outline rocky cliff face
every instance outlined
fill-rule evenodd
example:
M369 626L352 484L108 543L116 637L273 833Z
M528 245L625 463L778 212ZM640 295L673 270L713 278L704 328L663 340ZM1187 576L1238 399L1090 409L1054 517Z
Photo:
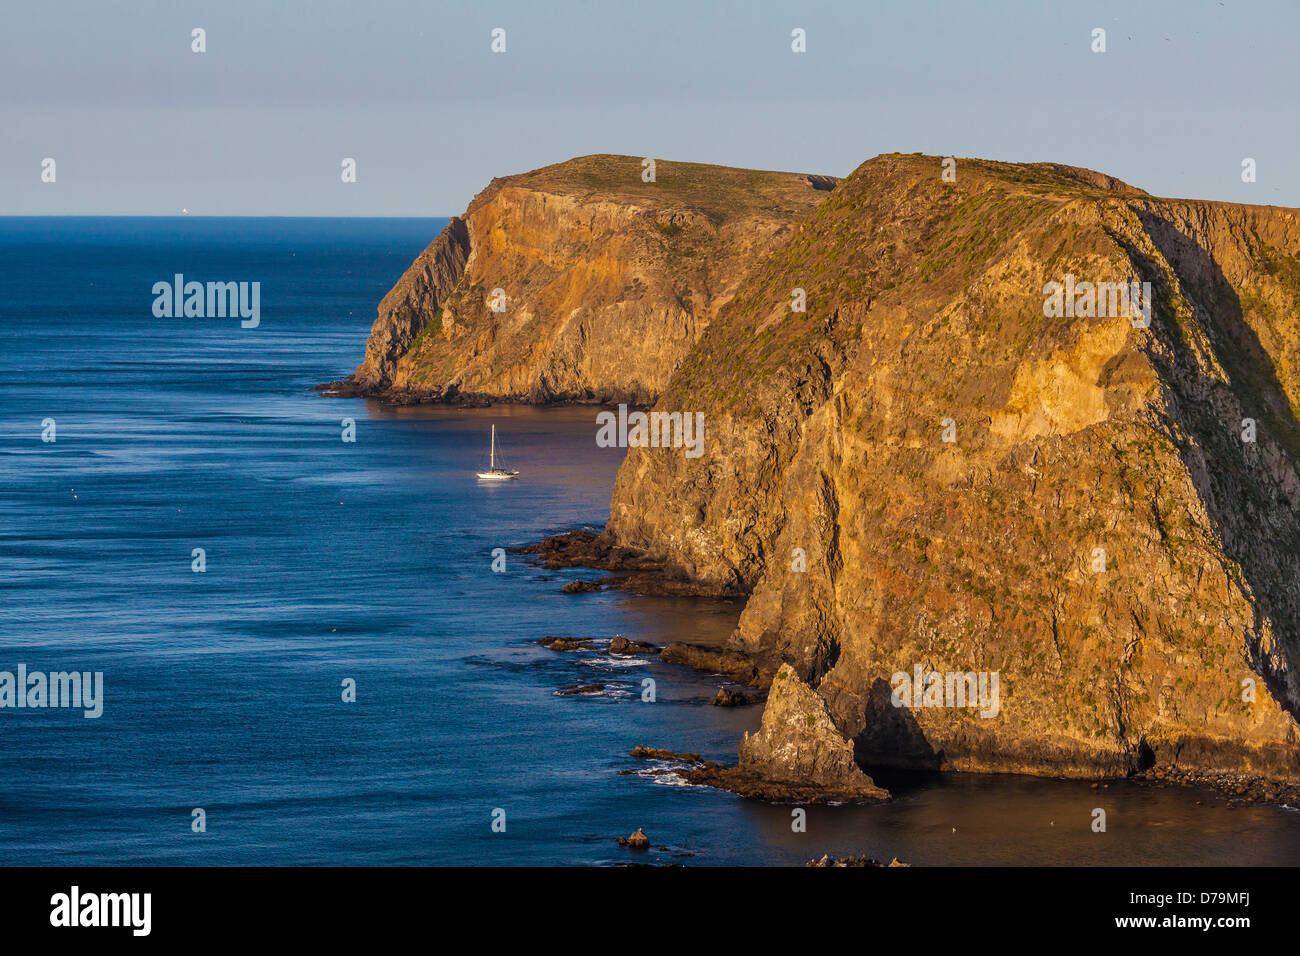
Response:
M471 252L468 223L456 216L421 254L379 305L379 317L373 325L366 349L365 359L354 375L358 383L367 387L379 389L391 385L395 377L398 362L405 356L412 344L440 309L463 275Z
M829 194L832 178L657 161L652 182L644 182L641 158L602 155L585 157L516 176L493 180L424 252L381 303L354 385L360 392L442 397L458 394L537 402L565 400L653 401L720 307L736 293L744 268L768 250Z
M829 792L855 798L886 799L888 793L877 786L857 765L853 748L841 735L828 714L823 699L801 681L789 665L783 665L774 675L760 730L752 735L747 734L741 744L739 766L742 771L754 773L776 782L812 785Z
M1118 774L1137 769L1245 774L1280 781L1297 775L1300 628L1300 211L1156 198L1098 174L1066 167L958 161L957 182L942 181L940 158L894 155L869 160L755 264L673 375L656 408L705 413L706 452L695 460L672 448L632 448L618 476L607 535L617 544L646 551L702 582L752 591L733 642L737 649L781 657L815 690L862 763L1075 775ZM1113 299L1054 315L1045 290L1054 284L1150 282L1150 322ZM968 705L996 677L996 707ZM806 294L806 312L792 311L796 289Z

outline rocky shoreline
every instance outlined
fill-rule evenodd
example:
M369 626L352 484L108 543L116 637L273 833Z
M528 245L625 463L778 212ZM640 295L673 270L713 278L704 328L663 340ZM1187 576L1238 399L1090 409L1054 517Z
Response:
M887 862L870 858L865 855L833 858L828 855L823 855L820 859L808 861L804 866L819 868L842 868L846 867L853 868L863 867L872 868L887 868L910 867L911 864L900 861L896 857Z
M721 706L765 705L761 729L742 740L739 763L731 768L692 754L656 747L638 746L629 753L634 758L667 761L677 765L638 772L645 776L675 774L691 785L712 787L770 803L811 804L876 803L891 797L856 765L852 745L838 733L823 701L785 663L772 667L772 662L732 650L675 642L664 648L616 635L607 641L584 637L547 635L533 642L558 654L601 650L616 656L653 655L664 661L727 678L712 703ZM553 555L559 563L571 561L597 537L587 532L575 532L556 547L554 539L522 552ZM582 683L561 687L556 693L561 696L597 695L605 689L604 684ZM614 555L610 563L621 568L640 565L636 560ZM576 540L578 546L572 553L567 546Z
M343 379L313 386L312 390L327 398L361 398L377 400L382 404L397 407L435 404L456 407L488 407L494 400L486 396L460 393L453 385L445 389L400 389L359 381L354 374Z
M769 803L812 804L878 803L891 797L857 766L851 744L838 734L822 701L786 664L773 677L760 729L742 740L738 765L730 767L703 759L699 754L677 752L662 748L638 746L629 752L631 757L672 762L678 766L641 771L649 775L676 774L692 785L711 787Z
M493 182L453 219L383 299L356 375L318 390L405 406L628 402L708 416L708 439L699 458L632 446L618 471L604 532L573 531L518 550L552 570L594 569L563 586L572 600L613 587L642 594L746 599L726 648L669 644L659 658L724 676L717 704L746 706L767 689L762 729L742 743L739 767L693 766L700 777L759 794L771 783L873 794L864 766L1205 785L1236 800L1293 802L1300 777L1300 511L1300 375L1292 356L1300 291L1300 227L1289 209L1155 197L1092 169L963 159L960 180L941 181L938 156L882 154L842 179L665 163L655 184L640 182L633 157L590 156ZM997 704L928 699L934 677L952 687L967 676L994 688ZM1080 303L1063 314L1042 297L1078 277ZM894 674L926 683L908 707L891 706ZM1099 307L1101 289L1142 291L1127 311Z
M583 530L575 530L551 537L532 545L509 549L510 553L532 555L548 570L559 570L581 568L606 571L611 575L596 582L583 582L594 587L582 587L583 591L616 588L651 595L729 598L745 596L745 592L735 587L711 585L694 580L682 570L631 548L619 546L611 536Z
M1227 809L1234 809L1236 805L1268 805L1300 808L1300 784L1285 784L1248 774L1218 773L1200 773L1193 771L1163 770L1153 770L1133 775L1135 779L1142 779L1158 785L1202 788L1213 791L1228 800Z
M375 400L388 407L408 407L424 405L437 405L456 408L487 408L496 405L517 405L535 407L614 407L621 403L637 409L647 408L642 395L609 393L562 396L540 396L532 394L502 394L462 391L454 384L436 388L401 387L363 382L354 374L338 380L312 386L311 390L327 398L359 398Z
M683 767L659 768L639 771L629 770L620 771L621 775L678 776L693 786L703 786L730 792L746 798L776 804L795 804L804 805L881 802L889 798L882 791L879 795L868 789L832 789L811 785L769 780L740 766L730 767L706 760L697 754L679 753L668 750L638 746L629 752L630 756L647 759L662 760L687 765Z
M685 766L619 771L625 775L677 775L691 785L712 787L764 802L783 804L872 803L890 799L864 772L861 780L804 767L773 767L771 753L797 745L777 731L761 732L742 741L740 763L730 767L706 760L698 754L640 745L629 754L636 758L668 761ZM713 647L675 641L662 648L616 635L610 642L599 642L611 654L655 654L660 660L724 678L712 703L719 706L750 706L767 704L774 680L784 669L792 687L801 685L809 692L795 704L784 706L786 721L807 728L826 710L819 696L799 680L792 668L769 655L753 654L731 647ZM577 529L510 551L530 555L549 570L585 568L612 572L592 589L619 588L649 595L734 597L740 594L697 583L642 552L617 545L607 535ZM1091 785L1096 789L1120 779L1148 781L1151 785L1207 789L1225 798L1229 810L1240 804L1300 807L1300 787L1245 773L1207 773L1178 769L1152 768L1140 771L1097 776ZM547 636L535 642L556 651L600 649L592 639ZM851 746L829 719L812 745L828 752ZM819 862L815 865L858 866L857 862ZM770 722L765 708L764 723Z

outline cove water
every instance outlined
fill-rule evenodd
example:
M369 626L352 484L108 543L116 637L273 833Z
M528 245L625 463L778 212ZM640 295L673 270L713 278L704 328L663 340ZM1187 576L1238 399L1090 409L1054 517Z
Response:
M69 708L0 708L0 864L617 864L634 860L694 864L796 864L826 853L897 857L915 864L1293 864L1300 861L1300 817L1284 808L1235 808L1211 793L1118 783L1096 792L1085 783L993 776L876 776L898 796L886 806L810 808L805 833L792 833L790 809L628 772L647 768L626 755L638 743L733 761L742 732L758 727L760 710L710 707L716 679L655 660L548 651L532 642L546 635L722 642L740 613L735 602L559 592L564 582L596 572L548 572L510 554L504 574L492 572L492 550L604 522L622 449L597 446L594 408L393 409L368 400L323 398L309 390L357 366L377 303L446 220L8 218L0 229L0 671L102 673L102 715ZM239 317L155 317L153 287L178 275L201 282L259 282L259 323L243 328ZM517 482L480 484L492 423ZM614 842L640 826L658 848L637 856ZM561 686L604 683L600 695L558 696ZM1091 833L1092 808L1107 808L1108 833ZM645 677L656 681L657 701L641 702ZM346 418L355 421L355 442L342 441Z

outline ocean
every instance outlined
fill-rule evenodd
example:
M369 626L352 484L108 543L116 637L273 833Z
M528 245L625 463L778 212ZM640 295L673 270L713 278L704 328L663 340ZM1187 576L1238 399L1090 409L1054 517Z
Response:
M81 709L0 708L0 864L362 865L797 864L826 853L896 857L914 864L1294 864L1300 861L1300 816L1286 808L1234 807L1216 794L1119 781L1094 790L1086 782L976 775L875 775L897 795L888 805L809 808L805 833L793 830L791 810L647 775L627 751L641 743L733 762L741 734L758 726L760 709L710 707L718 679L651 659L550 651L534 644L545 635L721 643L733 628L741 605L730 601L559 592L565 582L598 572L549 572L512 553L494 572L493 551L604 523L621 449L596 447L595 408L391 408L370 400L321 398L310 386L344 376L359 363L376 305L445 219L0 218L0 671L103 673L102 716L87 719ZM155 283L187 280L260 283L260 323L244 329L238 317L155 317ZM492 426L518 482L479 484ZM614 842L642 827L656 848L639 854ZM600 694L559 696L562 686L604 683ZM1095 807L1107 809L1107 832L1091 831ZM645 679L654 680L655 700L642 700Z

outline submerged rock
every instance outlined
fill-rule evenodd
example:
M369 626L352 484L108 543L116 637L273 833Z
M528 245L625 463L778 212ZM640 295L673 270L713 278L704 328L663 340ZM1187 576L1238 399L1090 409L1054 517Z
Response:
M595 650L595 645L591 640L583 638L548 636L539 639L536 643L553 651L562 652L580 650Z
M597 694L603 692L605 685L600 683L587 684L573 685L559 689L557 693L564 696L575 695Z
M660 648L651 643L632 640L616 635L610 642L608 649L610 654L621 655L646 654L656 654L660 652Z
M589 593L596 592L601 589L598 583L582 580L576 580L566 584L562 587L561 592L566 594Z
M652 759L677 760L687 762L703 762L703 758L699 754L693 753L680 753L661 748L653 748L638 745L630 751L630 755L637 758Z
M535 555L539 563L549 570L584 568L608 571L613 573L597 582L603 587L616 588L654 595L733 597L744 593L732 584L701 582L683 574L680 569L670 567L639 549L619 546L610 535L576 530L551 537L535 544L509 549L513 553Z

